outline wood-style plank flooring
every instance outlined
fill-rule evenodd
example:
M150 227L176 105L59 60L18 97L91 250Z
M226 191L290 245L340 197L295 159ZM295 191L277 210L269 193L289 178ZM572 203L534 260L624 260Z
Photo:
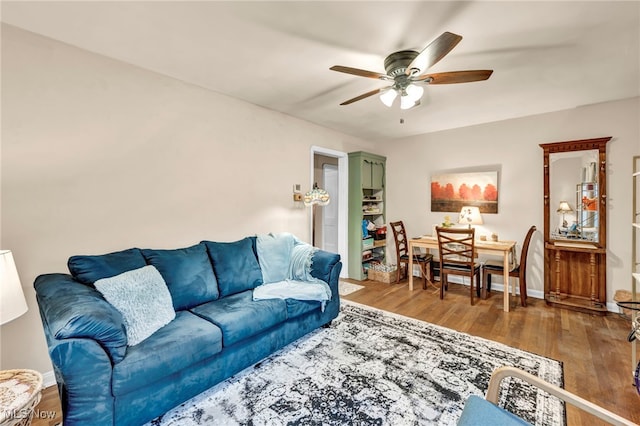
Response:
M548 307L543 300L528 298L528 307L524 308L519 305L519 299L511 297L511 312L505 313L502 309L502 293L494 293L486 300L476 300L475 305L470 307L468 287L451 284L444 300L439 299L438 289L431 287L422 291L420 279L416 281L415 289L411 292L405 280L397 284L387 284L371 281L346 280L353 283L361 284L366 287L343 298L499 342L563 362L565 389L630 420L640 424L640 398L633 385L631 359L631 346L626 339L630 329L630 321L620 315L610 313L604 317ZM33 426L51 426L61 423L61 412L56 387L52 386L44 390L42 399L37 408L42 418L54 412L58 415L53 419L33 418ZM569 426L606 424L568 405L567 418Z

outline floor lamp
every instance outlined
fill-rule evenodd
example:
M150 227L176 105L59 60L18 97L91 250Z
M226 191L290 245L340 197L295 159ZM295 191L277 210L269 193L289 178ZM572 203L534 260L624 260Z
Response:
M326 190L319 188L317 183L314 183L313 189L304 195L303 200L305 206L312 206L312 245L315 246L315 219L316 207L317 205L324 206L328 205L330 201L330 195Z
M40 400L43 381L42 375L37 371L25 369L0 370L0 385L2 397L0 401L0 417L2 424L21 425L29 425L34 412L34 408ZM0 250L0 326L12 321L27 312L28 308L11 251L7 250Z
M7 323L26 313L28 309L16 267L11 251L3 249L0 253L0 325Z

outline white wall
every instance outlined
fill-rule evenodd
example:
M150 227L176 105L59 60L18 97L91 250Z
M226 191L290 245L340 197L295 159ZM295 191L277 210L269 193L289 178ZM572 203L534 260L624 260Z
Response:
M203 239L231 241L258 233L289 231L309 241L309 210L293 205L292 184L309 185L311 145L347 152L372 148L364 141L234 99L29 33L11 26L2 25L2 231L1 248L12 249L29 305L29 313L2 327L0 368L31 368L44 372L51 370L32 284L37 274L66 271L66 259L73 254L98 254L132 247L175 248L196 244Z
M612 136L607 149L608 168L607 241L607 298L610 308L616 308L612 299L616 289L630 289L631 277L632 156L640 154L640 128L638 124L640 113L640 98L600 104L546 114L412 137L378 144L378 152L387 156L387 221L403 219L410 236L431 233L432 224L442 223L445 213L430 212L430 179L432 174L454 171L499 170L499 214L483 214L484 223L479 232L497 232L500 239L523 240L527 230L531 225L536 225L540 232L536 233L532 242L527 281L528 287L541 297L543 293L543 176L541 143Z

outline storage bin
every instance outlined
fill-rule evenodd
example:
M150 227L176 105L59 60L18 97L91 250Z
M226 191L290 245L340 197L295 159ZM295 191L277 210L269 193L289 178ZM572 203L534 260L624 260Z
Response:
M372 249L374 245L374 238L365 238L367 239L363 239L363 249Z
M386 272L378 271L374 269L369 269L367 273L368 275L368 279L371 280L380 282L388 284L395 282L396 278L397 271Z

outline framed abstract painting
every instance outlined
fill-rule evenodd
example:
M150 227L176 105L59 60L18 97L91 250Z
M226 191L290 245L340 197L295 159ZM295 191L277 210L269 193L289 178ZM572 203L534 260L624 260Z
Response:
M486 172L458 173L433 175L431 179L431 212L459 212L463 206L474 206L478 207L481 213L498 213L498 171L490 171Z

